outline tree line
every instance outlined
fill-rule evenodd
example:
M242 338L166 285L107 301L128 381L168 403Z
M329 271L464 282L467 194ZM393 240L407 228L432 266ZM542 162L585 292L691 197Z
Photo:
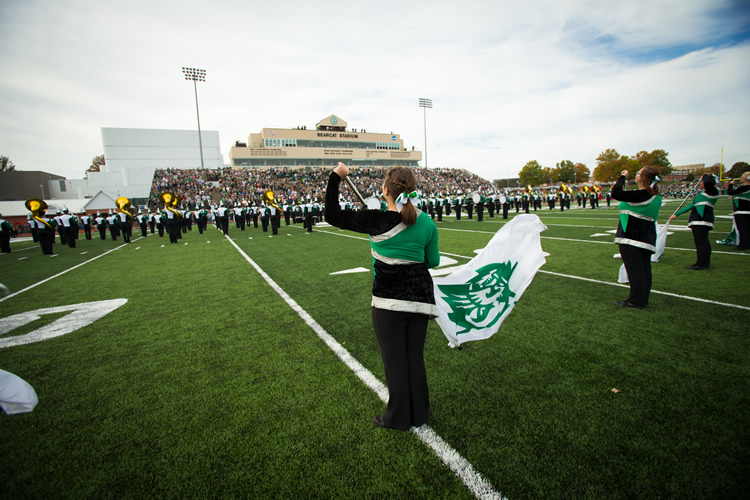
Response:
M561 182L568 184L581 184L591 182L607 183L616 181L623 170L628 170L630 179L634 179L637 172L644 166L652 166L657 168L661 176L669 175L673 171L673 167L668 157L669 153L662 149L656 149L650 152L641 151L632 156L622 155L611 147L598 155L597 164L592 174L585 164L564 160L556 164L554 168L541 166L536 160L529 161L519 172L519 178L522 185L530 185L534 186L554 184ZM750 165L746 162L737 162L728 170L724 170L722 177L727 178L737 178L744 172L750 169ZM720 162L699 171L687 175L687 180L704 173L719 174L722 166Z

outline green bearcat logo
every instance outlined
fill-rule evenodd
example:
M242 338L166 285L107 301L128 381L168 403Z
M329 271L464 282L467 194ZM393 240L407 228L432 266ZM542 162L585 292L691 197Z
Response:
M510 305L510 300L517 295L508 286L511 277L518 263L512 264L508 261L504 263L495 263L484 266L475 271L476 275L466 283L438 285L438 289L444 294L444 299L452 311L447 315L459 328L457 335L492 327L503 315Z

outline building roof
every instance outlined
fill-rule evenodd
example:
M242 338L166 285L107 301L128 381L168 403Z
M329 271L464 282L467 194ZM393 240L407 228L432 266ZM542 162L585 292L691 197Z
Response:
M48 207L48 213L55 213L58 209L61 213L66 208L73 214L86 212L88 210L107 210L116 208L115 199L101 191L93 198L57 200L59 199L44 200ZM28 215L29 211L25 205L26 201L17 200L15 201L0 201L0 213L3 217L24 216Z

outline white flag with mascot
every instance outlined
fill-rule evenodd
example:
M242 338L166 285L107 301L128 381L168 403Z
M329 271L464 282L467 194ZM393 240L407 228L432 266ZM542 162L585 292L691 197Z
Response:
M495 334L531 282L538 269L546 262L540 240L540 233L547 229L538 216L531 214L520 214L502 227L476 257L449 276L433 278L438 315L437 321L452 347L467 341L485 339Z

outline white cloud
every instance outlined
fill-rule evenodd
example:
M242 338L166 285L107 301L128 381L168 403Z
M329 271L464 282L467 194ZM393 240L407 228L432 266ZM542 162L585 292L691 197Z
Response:
M726 164L750 160L749 125L750 44L727 44L727 37L748 27L747 17L731 2L677 1L661 2L535 1L399 2L378 4L329 2L134 2L115 4L73 0L66 2L5 2L0 9L0 27L8 38L0 59L5 74L0 82L0 149L22 170L44 170L79 179L93 157L102 153L100 127L195 129L196 123L193 86L181 74L182 65L207 69L207 81L198 85L202 129L219 131L226 161L230 146L265 127L311 126L333 112L357 129L399 133L408 147L424 148L424 110L417 106L418 97L433 98L434 108L427 110L427 165L468 168L489 179L514 175L532 158L549 167L566 158L594 168L596 155L613 146L623 155L659 148L669 151L672 164L715 163L724 145ZM716 9L734 7L731 17L718 17Z

